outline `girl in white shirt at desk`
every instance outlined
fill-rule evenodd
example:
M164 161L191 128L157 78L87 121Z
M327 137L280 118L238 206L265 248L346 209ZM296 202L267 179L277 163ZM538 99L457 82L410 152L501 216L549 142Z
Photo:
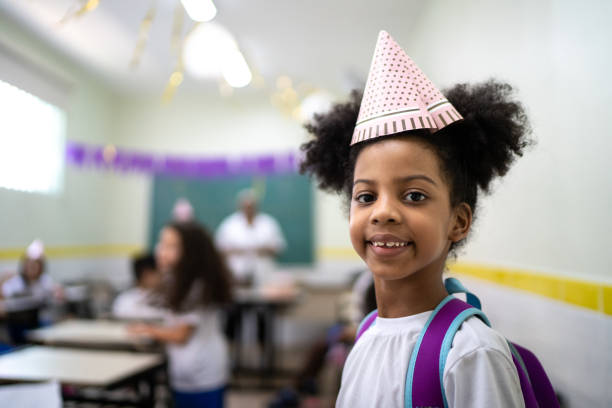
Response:
M5 281L1 287L1 298L8 298L21 297L30 296L42 300L57 293L59 297L59 286L55 285L48 273L45 272L44 246L41 240L34 240L28 247L20 266L20 272Z
M219 317L219 307L230 302L231 296L231 276L221 256L216 250L208 233L199 224L182 222L167 225L161 232L156 254L157 264L164 277L160 292L159 301L165 309L163 325L139 324L131 327L132 333L151 337L166 344L169 361L170 382L176 407L222 407L226 385L229 377L229 359L227 345L220 326Z
M9 333L12 341L16 344L21 344L26 342L25 334L26 330L34 329L42 323L47 323L53 319L53 310L47 307L53 301L61 301L63 297L63 291L60 285L56 284L45 270L44 246L41 240L34 240L28 247L20 265L20 272L9 278L2 283L0 289L0 308L7 316Z

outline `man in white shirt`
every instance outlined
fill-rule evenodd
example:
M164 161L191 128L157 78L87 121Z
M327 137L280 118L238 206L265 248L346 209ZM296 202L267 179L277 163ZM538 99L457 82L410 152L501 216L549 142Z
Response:
M271 215L258 212L257 204L257 198L252 189L240 191L238 198L239 210L228 217L221 223L216 233L215 239L218 247L225 255L236 282L240 285L249 285L254 279L256 284L265 278L265 274L273 269L275 257L286 247L285 239L278 223Z
M222 221L216 233L215 239L218 249L224 254L237 286L248 287L254 286L258 288L264 286L274 268L275 258L286 246L284 237L277 221L270 215L258 212L257 203L257 197L253 189L242 190L238 195L238 201L239 211L232 214ZM228 311L226 322L226 334L230 340L238 340L239 347L243 316L244 311L238 305ZM257 322L257 340L262 347L270 329L266 323L264 312L255 309L255 315ZM235 368L240 368L240 348L235 351L233 364Z

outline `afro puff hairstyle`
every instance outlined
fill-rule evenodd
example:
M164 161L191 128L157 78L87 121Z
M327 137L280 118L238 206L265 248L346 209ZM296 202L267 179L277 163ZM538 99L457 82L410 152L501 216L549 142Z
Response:
M427 130L414 130L400 133L392 137L411 137L424 143L436 153L440 162L442 173L449 185L451 205L455 206L461 203L468 203L475 217L479 191L488 193L493 179L505 175L516 158L522 156L526 147L532 143L529 137L531 130L525 111L521 104L513 98L513 89L509 84L490 80L477 84L458 84L442 92L464 119L432 134ZM350 203L355 163L360 152L365 146L385 139L377 138L349 146L359 111L362 93L353 91L348 102L334 105L329 112L315 116L313 121L304 126L315 137L300 147L305 154L300 171L316 177L321 189L343 194Z

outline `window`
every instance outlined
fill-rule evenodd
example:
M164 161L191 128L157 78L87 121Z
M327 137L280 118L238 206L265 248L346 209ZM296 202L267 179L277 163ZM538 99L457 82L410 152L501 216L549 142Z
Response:
M11 189L32 192L51 193L60 191L64 164L64 148L66 121L65 111L35 96L4 81L0 80L0 187Z

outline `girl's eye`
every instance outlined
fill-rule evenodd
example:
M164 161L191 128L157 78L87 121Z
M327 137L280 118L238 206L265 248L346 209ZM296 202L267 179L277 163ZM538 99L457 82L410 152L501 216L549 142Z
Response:
M356 197L356 201L363 204L372 202L373 200L374 202L374 195L367 193L362 193L364 194L360 194Z
M406 194L405 198L407 201L414 202L419 202L424 200L427 198L423 193L417 192L411 192L407 194Z

